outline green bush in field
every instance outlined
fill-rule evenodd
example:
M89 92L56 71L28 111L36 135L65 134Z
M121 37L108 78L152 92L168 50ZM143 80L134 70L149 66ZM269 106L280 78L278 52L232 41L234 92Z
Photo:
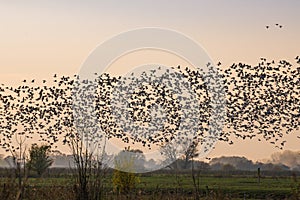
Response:
M121 152L118 155L115 159L115 168L112 179L114 190L118 192L118 193L127 194L135 188L137 183L139 182L139 179L136 173L132 173L134 172L134 167L135 161L134 157L131 156L127 154L124 154L125 151L129 151L129 149Z
M114 190L118 192L118 193L127 194L134 189L137 183L138 181L139 183L139 179L135 173L125 172L117 170L115 170L113 176L113 182Z

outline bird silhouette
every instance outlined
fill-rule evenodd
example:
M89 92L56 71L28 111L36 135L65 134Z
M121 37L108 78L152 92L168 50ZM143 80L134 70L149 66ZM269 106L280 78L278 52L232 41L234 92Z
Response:
M28 85L25 79L20 86L15 87L0 85L0 130L2 134L0 140L0 144L7 152L17 152L16 137L23 137L27 142L37 134L42 142L55 145L60 141L65 144L70 144L74 138L87 140L89 143L96 144L105 138L110 139L114 138L126 143L140 144L146 148L150 149L154 146L164 146L169 143L175 141L179 149L184 147L183 141L190 140L198 142L203 151L207 151L212 148L216 140L227 142L233 146L232 136L243 140L258 137L281 149L287 143L283 139L283 135L299 129L300 121L299 88L300 66L296 67L284 60L277 62L261 58L259 63L253 66L241 63L235 63L223 70L215 67L210 63L206 64L207 72L192 68L179 66L171 68L157 67L141 73L135 71L126 76L115 77L107 73L100 74L94 73L94 79L82 80L77 74L71 77L54 75L52 80L43 80L43 86L36 86L34 78ZM217 123L224 119L226 129ZM222 97L225 93L225 103L219 102ZM213 106L219 111L213 115ZM226 116L221 115L222 110L226 111ZM295 59L299 65L299 55ZM221 65L220 61L217 65Z

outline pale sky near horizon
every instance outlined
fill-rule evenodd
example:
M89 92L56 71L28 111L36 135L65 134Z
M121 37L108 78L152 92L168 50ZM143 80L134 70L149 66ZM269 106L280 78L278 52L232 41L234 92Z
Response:
M258 63L261 56L271 60L285 59L292 62L295 56L300 55L300 28L299 24L300 14L300 0L247 0L243 1L237 0L224 0L154 1L137 0L127 1L90 1L59 0L45 1L29 0L25 1L17 0L14 1L0 1L0 82L13 85L21 82L23 78L33 78L50 77L55 73L68 75L77 73L85 59L94 48L109 38L121 32L144 27L159 27L178 31L188 36L200 44L207 52L215 63L221 60L223 68L235 62L254 64ZM253 140L238 140L235 145L230 146L220 142L210 156L233 155L245 156L255 160L269 157L271 153L278 151L270 144ZM295 134L287 137L288 142L285 149L300 150ZM147 61L157 62L157 56L149 57ZM275 26L276 22L282 25L281 29ZM267 24L270 28L266 29Z

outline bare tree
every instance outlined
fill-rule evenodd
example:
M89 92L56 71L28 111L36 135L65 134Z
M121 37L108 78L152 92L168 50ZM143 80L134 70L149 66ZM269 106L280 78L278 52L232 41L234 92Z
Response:
M97 200L102 198L103 194L103 190L104 178L107 167L104 160L108 158L105 152L106 140L99 125L99 120L97 117L97 109L95 109L96 93L95 94L96 89L94 84L87 80L82 81L77 80L72 83L72 87L69 88L72 94L76 93L76 95L68 96L64 97L66 102L61 108L59 104L57 109L62 110L65 117L60 117L61 124L63 124L63 130L67 130L64 141L70 148L74 159L76 173L75 178L75 191L78 200Z
M184 143L186 143L186 147L183 152L184 160L184 167L186 170L189 166L191 160L192 162L192 166L193 164L194 157L195 158L199 156L199 149L197 149L199 144L199 142L195 141L188 140Z

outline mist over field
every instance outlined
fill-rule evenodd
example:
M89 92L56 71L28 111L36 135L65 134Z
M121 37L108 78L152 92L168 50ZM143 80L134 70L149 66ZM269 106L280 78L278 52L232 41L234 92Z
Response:
M211 160L206 162L200 161L199 162L195 161L195 167L200 169L211 170L226 170L226 167L231 170L256 171L258 167L266 171L285 171L289 170L296 171L300 171L300 151L295 152L288 150L283 151L272 154L270 158L267 158L262 161L257 161L255 162L244 157L236 156L224 156L212 158ZM67 155L56 151L54 155L51 155L53 162L50 168L72 168L76 167L72 155ZM11 156L4 157L3 154L0 158L0 168L9 168L14 167L13 161ZM157 163L153 160L147 161L143 159L143 165L151 165L154 167ZM164 169L170 169L168 166ZM190 168L192 166L187 166L189 167L184 169Z

